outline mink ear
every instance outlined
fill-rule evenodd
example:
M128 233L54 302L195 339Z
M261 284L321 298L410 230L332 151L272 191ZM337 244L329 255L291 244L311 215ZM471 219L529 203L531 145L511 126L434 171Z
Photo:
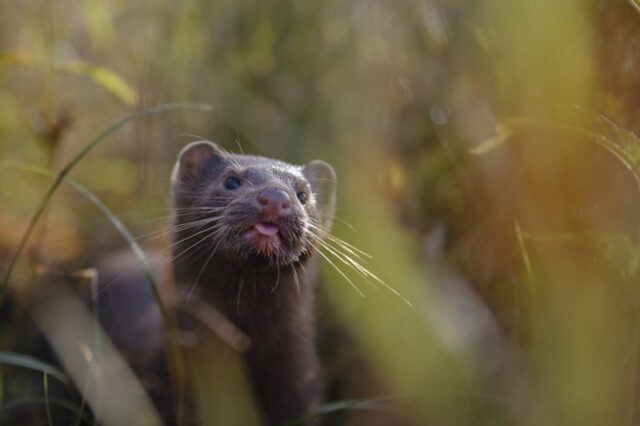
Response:
M336 185L337 181L336 174L332 166L321 160L315 160L303 166L302 172L308 181L315 196L318 215L321 225L326 231L330 228L335 211L336 199Z
M193 182L209 167L215 166L224 162L224 153L222 149L212 142L206 141L197 141L189 144L183 148L174 167L172 174L172 183L176 183Z

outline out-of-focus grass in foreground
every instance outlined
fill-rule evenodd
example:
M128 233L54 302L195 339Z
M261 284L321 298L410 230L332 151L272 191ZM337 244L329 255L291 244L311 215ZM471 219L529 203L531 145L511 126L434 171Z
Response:
M187 141L208 137L230 150L276 157L297 164L321 157L337 167L339 195L334 235L371 255L349 253L373 274L367 278L326 250L322 260L318 348L323 359L327 401L319 410L328 424L441 425L635 424L639 421L640 293L640 191L640 122L637 116L640 21L636 1L574 0L491 1L303 0L276 2L183 0L176 2L42 0L37 2L0 2L0 272L5 276L36 212L42 214L7 284L16 291L42 284L47 275L64 289L75 270L93 267L111 252L138 244L148 252L167 249L167 241L153 236L168 225L168 181L176 154ZM62 290L64 298L39 299L31 314L58 354L65 374L28 356L46 356L26 350L35 335L24 327L21 306L4 301L1 343L0 423L23 411L31 421L88 423L93 416L105 424L116 424L136 412L152 423L158 419L140 381L80 303ZM192 381L197 412L203 424L256 422L257 415L237 355L213 343L190 358L198 373ZM132 121L77 162L77 153L119 119L167 102L196 102L213 106L208 114L184 110ZM56 173L68 170L90 202L63 187L47 195L51 182L12 167L19 163ZM180 369L173 368L173 386L180 385Z

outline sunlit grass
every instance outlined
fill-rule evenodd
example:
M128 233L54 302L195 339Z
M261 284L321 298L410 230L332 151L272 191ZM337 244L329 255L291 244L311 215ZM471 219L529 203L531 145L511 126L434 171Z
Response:
M144 249L167 249L161 237L167 234L169 172L186 134L199 134L235 151L274 157L299 165L319 157L332 163L338 172L339 204L333 233L314 243L322 272L320 295L327 300L328 327L339 328L340 339L317 342L325 354L328 399L316 411L290 423L298 425L315 416L348 424L368 424L367 419L391 419L400 424L523 424L633 425L638 421L638 364L640 360L640 245L637 216L640 205L640 129L636 113L638 1L394 2L311 0L267 4L228 0L158 4L104 1L75 3L66 1L0 2L0 152L3 170L10 170L0 192L0 254L4 257L0 305L7 306L9 288L25 288L38 281L38 264L63 272L93 266L120 246L130 250L147 280L167 326L169 362L178 399L193 390L201 422L260 422L248 385L241 380L239 354L216 347L217 341L183 362L174 323L158 292ZM41 413L41 423L55 423L58 409L69 414L76 425L92 423L96 400L87 401L88 380L29 353L17 353L9 336L22 324L9 317L2 334L1 414L23 409ZM7 371L38 375L37 395L11 393ZM52 180L42 195L41 187L13 171L45 175ZM60 397L53 390L71 379L77 399ZM54 240L57 234L74 241L70 256L55 256L67 242ZM194 389L184 389L188 367L195 371ZM196 103L172 103L144 109L148 105L185 98ZM166 207L157 218L150 208ZM58 193L63 182L74 191ZM78 195L90 203L75 203Z

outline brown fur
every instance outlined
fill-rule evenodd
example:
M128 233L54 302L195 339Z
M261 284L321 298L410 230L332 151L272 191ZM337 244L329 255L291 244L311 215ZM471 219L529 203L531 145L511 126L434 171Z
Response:
M304 415L318 406L321 398L320 370L315 348L314 315L314 291L316 275L310 224L316 224L326 231L330 225L334 207L335 176L331 167L324 162L313 162L306 166L296 166L262 157L228 154L209 142L200 142L189 145L182 152L173 174L173 202L176 209L174 241L174 272L176 284L186 293L185 304L197 297L211 305L250 339L250 347L244 356L250 379L268 424L278 424ZM278 252L271 256L260 254L246 235L246 229L262 219L264 214L255 200L256 194L265 188L276 188L289 194L293 201L290 209L274 222L279 226L281 242ZM204 227L223 227L225 231L216 236L213 229L195 236L203 227L183 227L194 221L209 220ZM230 174L243 181L239 189L231 190L224 188L224 181ZM309 199L307 203L297 202L296 193L300 191L308 191Z

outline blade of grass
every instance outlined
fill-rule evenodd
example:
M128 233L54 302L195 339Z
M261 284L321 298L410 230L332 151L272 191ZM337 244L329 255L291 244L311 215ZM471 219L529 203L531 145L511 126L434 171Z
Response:
M78 60L67 62L56 67L57 71L88 78L123 101L129 106L135 105L139 101L139 96L135 89L130 86L123 78L110 69Z
M91 312L94 318L93 336L94 358L95 365L102 365L103 359L103 355L100 319L100 299L98 275L96 274L92 276L90 285L91 289ZM97 206L98 206L113 224L112 216L115 220L115 215L108 216L107 213L111 213L107 207L102 203L100 199L79 184L67 178L72 187L79 191L93 202ZM148 271L148 279L153 280L148 282L151 287L155 288L155 283L148 265L141 263L145 272ZM81 410L83 410L87 399L87 392L85 388L82 397ZM98 386L96 390L96 394L103 394L103 386ZM85 385L89 384L91 378L88 374ZM99 395L96 400L100 401L103 395ZM156 303L163 306L162 301L157 301ZM122 231L116 225L116 229L122 233ZM80 417L77 417L76 421L80 422ZM123 224L122 228L128 231ZM143 255L142 260L147 261ZM137 261L142 262L140 258Z
M521 256L524 263L526 273L527 277L526 280L529 285L530 296L533 297L535 296L535 283L533 269L530 257L529 256L521 227L517 221L515 221L515 226L516 236Z
M44 402L46 413L47 418L48 426L53 426L53 422L52 418L50 405L49 400L48 374L46 373L47 372L43 373L43 384L44 398Z
M482 155L492 151L502 145L510 139L513 135L512 130L502 123L497 123L495 127L496 127L496 136L495 136L484 141L478 145L470 149L470 153L474 155Z
M175 332L177 328L163 303L149 264L142 248L128 229L108 207L94 194L76 181L68 177L62 177L63 181L80 193L97 207L107 218L128 243L130 248L136 257L143 269L145 277L148 282L154 298L159 308L166 331L169 338L172 343L169 348L171 352L170 356L173 362L173 367L176 371L174 372L178 387L176 393L181 399L184 393L183 387L186 376L186 368L181 353L175 340L178 336ZM17 163L4 163L5 166L46 176L53 177L53 173L46 169L32 165Z
M139 94L135 89L125 81L125 79L112 70L105 67L79 60L74 60L56 64L54 64L53 71L60 73L87 78L92 81L124 102L127 106L133 106L137 104L139 100ZM26 52L17 50L0 52L0 66L5 65L13 65L28 66L43 72L48 72L50 68L48 61Z
M40 372L54 377L62 383L64 384L68 384L68 378L62 371L40 360L30 356L11 352L0 352L0 364L12 365Z
M366 400L358 401L360 400L351 401L342 401L330 402L322 405L312 412L299 418L293 420L285 424L287 426L292 426L305 424L314 418L333 413L341 411L354 410L370 410L375 408L376 400Z
M145 277L150 284L154 297L159 304L162 304L152 272L144 251L135 238L128 229L109 208L104 204L100 198L76 181L68 177L63 178L64 182L81 194L101 211L109 221L127 242L133 253L143 268ZM35 165L8 162L4 164L5 166L28 172L39 174L44 176L53 177L53 173L46 169Z
M5 375L3 369L0 368L0 406L2 405L5 398L5 385L6 387L5 379Z
M523 117L513 117L507 118L496 125L498 136L485 140L468 151L473 155L484 155L513 140L517 131L528 130L543 127L552 128L557 130L571 133L582 136L602 147L619 160L633 176L640 191L640 158L633 154L632 147L637 151L640 140L634 133L622 129L602 114L597 117L616 131L616 139L606 136L598 131L591 130L546 119Z
M88 375L81 391L82 400L77 412L76 419L74 423L74 426L80 426L82 420L85 414L85 408L87 403L87 399L86 396L90 378Z
M35 397L33 398L21 398L10 401L2 405L2 412L28 405L37 405L44 404L44 398ZM49 397L49 404L52 406L56 406L61 407L76 415L80 414L78 407L73 403L64 399L53 397ZM87 417L87 413L83 413L82 418L86 424L91 424L91 419Z
M295 419L285 424L287 426L292 426L305 424L314 418L337 412L344 411L367 410L375 410L377 405L380 401L376 397L371 399L335 401L326 403L309 413L301 417Z
M446 398L477 399L489 401L501 405L508 405L514 403L518 404L518 401L512 401L502 396L479 392L455 391L436 391L413 394L393 395L362 399L332 401L321 405L315 409L300 417L293 419L285 424L287 426L293 426L301 424L305 424L313 418L341 411L385 411L384 403L406 400L418 400L426 398Z
M135 255L142 266L147 279L154 293L156 289L155 281L142 248L137 243L128 229L108 207L95 195L79 183L68 177L63 181L80 193L102 211L107 218L128 242ZM33 165L17 163L6 163L5 165L9 167L50 177L54 176L49 170ZM82 401L78 411L74 425L79 426L83 416L86 404L86 390L89 382L87 377L87 381L82 391ZM95 302L98 292L97 283L92 281L92 298ZM158 305L162 311L164 306L157 293L153 295L157 298ZM94 347L99 348L98 342L96 342ZM94 311L94 315L98 315L98 311Z
M0 285L0 306L2 305L11 274L15 265L25 248L27 243L37 224L39 219L48 205L53 195L65 177L88 153L102 142L109 136L126 124L136 119L164 112L182 109L189 109L207 111L212 111L212 107L204 104L188 103L174 103L172 104L164 104L149 108L130 115L123 118L109 127L84 146L58 173L54 181L45 194L31 220L10 262L6 272Z
M57 174L54 181L45 194L31 220L10 262L0 286L0 306L3 304L11 274L39 220L49 203L53 195L67 175L89 152L105 140L109 136L126 124L139 118L176 110L185 109L205 111L209 112L214 109L209 105L194 103L172 103L160 105L143 110L125 117L110 126L83 147ZM177 340L177 329L160 298L157 288L150 273L144 254L137 244L132 246L135 241L129 232L128 242L137 256L142 255L145 274L149 280L153 296L158 304L169 341L169 358L173 361L170 370L176 385L178 420L182 418L184 391L186 376L186 369ZM111 218L116 218L112 213Z
M107 206L94 194L78 182L66 176L63 181L81 194L99 209L128 243L134 254L143 267L146 279L155 287L155 280L143 250L129 230ZM2 164L6 167L50 177L55 177L54 173L40 166L17 162L6 162Z
M144 251L132 234L119 218L102 202L100 198L76 181L68 177L63 180L98 208L126 241L130 247L133 253L143 268L145 277L151 285L154 296L160 304L160 297L157 291L156 283ZM33 165L18 163L5 163L6 166L46 176L52 177L55 175L46 169Z

